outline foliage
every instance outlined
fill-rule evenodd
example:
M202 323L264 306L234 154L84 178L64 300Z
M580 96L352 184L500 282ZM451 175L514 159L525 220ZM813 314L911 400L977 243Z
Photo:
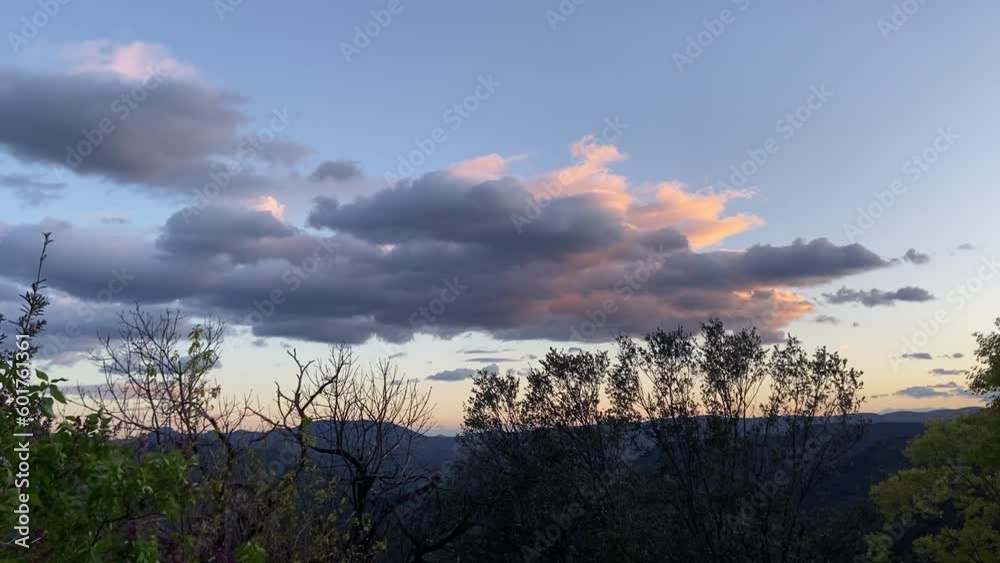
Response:
M910 550L922 560L944 563L1000 562L1000 405L995 401L1000 388L1000 333L976 334L978 366L970 375L970 389L992 399L991 407L957 420L933 422L925 434L914 440L905 451L913 467L899 472L872 489L871 496L886 521L883 530L868 536L870 556L877 561L891 561Z
M861 372L847 368L846 361L822 348L808 356L796 339L768 351L754 330L728 332L718 320L705 325L700 335L656 330L639 343L628 337L619 337L617 361L613 364L606 353L552 351L528 376L525 390L516 376L479 373L466 411L463 441L470 454L465 471L481 476L484 499L494 490L504 491L476 539L477 560L504 561L518 545L523 557L557 561L663 560L786 562L823 559L824 554L808 534L818 526L805 516L811 494L860 437L863 427L858 415Z
M13 324L16 330L13 348L0 357L0 443L2 449L4 477L0 483L0 526L11 531L20 523L15 510L25 504L30 512L31 548L12 543L18 536L11 535L0 549L0 561L124 561L134 559L143 551L141 520L151 514L174 514L180 504L176 494L187 473L184 459L175 455L137 456L133 449L110 440L110 419L100 412L57 419L53 405L67 403L58 385L63 379L50 379L45 372L35 369L31 362L38 350L33 341L45 327L44 311L49 302L42 291L45 287L42 269L51 238L46 233L36 279L22 299L22 314ZM18 465L26 454L30 468L26 473Z

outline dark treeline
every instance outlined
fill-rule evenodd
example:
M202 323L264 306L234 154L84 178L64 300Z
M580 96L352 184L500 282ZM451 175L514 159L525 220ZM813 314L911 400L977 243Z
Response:
M122 313L118 333L104 336L92 359L105 373L107 383L73 393L40 371L27 389L18 390L18 371L40 350L10 340L1 362L0 440L7 476L0 488L6 543L0 550L2 561L329 562L691 562L997 561L1000 553L1000 409L994 406L956 420L933 423L905 449L906 463L879 484L853 483L864 494L845 497L845 475L856 481L870 469L857 453L872 427L861 414L862 374L825 347L809 352L794 337L777 346L765 345L754 329L727 330L720 321L710 321L697 333L658 330L640 339L620 337L609 352L550 351L526 377L479 372L465 406L462 431L454 441L425 437L434 417L428 392L384 361L364 366L347 347L334 347L328 359L310 360L289 352L292 374L279 377L271 397L232 398L213 379L226 327L214 319L194 326L179 312L151 314L138 308ZM979 334L979 365L970 376L970 389L991 397L1000 389L1000 334ZM18 318L3 321L17 334L35 337L44 331L45 290L41 267ZM30 490L18 485L15 432L32 431ZM30 548L18 544L18 511L24 504L30 511ZM81 415L57 417L58 403ZM33 414L26 427L17 407Z

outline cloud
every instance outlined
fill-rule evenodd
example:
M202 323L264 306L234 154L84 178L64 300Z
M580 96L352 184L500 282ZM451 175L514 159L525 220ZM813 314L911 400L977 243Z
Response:
M435 381L452 382L460 381L471 378L478 370L466 368L458 368L456 369L443 371L427 376L426 379ZM500 368L495 364L491 364L481 368L490 373L498 373Z
M827 324L836 325L840 323L839 319L833 316L827 315L818 315L813 321L820 324Z
M960 375L968 373L967 370L957 369L937 368L930 371L931 374L941 376L953 376Z
M406 342L419 332L447 339L474 330L501 340L549 339L557 341L604 340L621 333L642 334L662 325L695 328L709 317L718 317L734 328L755 324L768 341L781 339L788 324L813 312L814 305L797 290L888 266L888 262L860 244L838 245L826 239L796 240L784 245L756 245L740 250L707 250L690 240L722 240L730 231L725 204L740 195L733 193L691 194L679 183L656 184L657 200L644 201L626 179L606 169L623 157L613 146L573 146L574 165L530 179L510 176L482 181L439 170L344 202L327 196L315 199L305 227L287 221L275 196L217 199L197 209L178 209L153 236L139 230L81 228L62 221L0 225L0 277L24 284L34 273L29 257L38 251L41 231L54 231L56 240L49 255L49 285L78 300L96 300L117 271L133 278L126 289L107 301L116 307L138 301L148 306L170 305L221 316L231 324L252 329L253 337L298 338L314 342L359 344L374 336L391 343ZM562 172L562 191L550 196L532 219L524 213L538 203L535 192ZM441 293L448 285L463 288L459 295Z
M954 382L925 386L913 386L896 391L893 395L920 399L931 398L962 397L979 397L974 393L970 392L969 390Z
M196 168L204 169L206 182L208 177L207 157L229 155L240 128L248 121L239 108L243 101L237 96L214 91L203 86L160 78L153 91L146 92L141 112L131 95L131 89L115 82L91 77L36 74L14 69L0 69L0 82L9 85L0 91L0 119L6 124L0 131L0 144L21 161L69 166L78 174L103 176L120 183L169 183L170 179Z
M329 160L321 163L317 166L310 176L310 179L317 181L323 181L330 178L340 181L348 180L353 178L360 177L362 173L360 165L357 161L343 160Z
M924 360L932 360L933 356L929 353L919 352L921 353L910 353L904 354L900 357L907 359Z
M958 352L945 356L954 359L959 359L964 358L964 354L960 352Z
M215 180L227 197L244 197L272 190L280 179L265 173L261 165L294 164L312 150L279 136L294 116L284 107L262 117L267 126L258 128L245 110L247 99L237 93L218 89L197 78L192 68L171 58L162 47L139 43L119 47L101 41L70 47L77 55L71 73L39 73L16 68L0 68L0 123L0 148L23 163L55 167L58 173L102 178L133 189L148 190L161 195L190 196Z
M508 348L503 348L501 349L465 349L461 350L461 353L466 354L493 354L507 352L512 350Z
M182 210L169 217L156 244L157 248L177 256L194 257L226 256L240 263L261 259L269 242L295 236L298 231L282 221L271 212L263 210L238 208L214 205L191 215L189 209Z
M502 177L506 170L508 160L497 154L491 154L459 162L453 165L449 168L449 172L453 175L463 179L477 181L483 181L494 180Z
M35 207L45 202L61 197L64 193L66 186L65 182L53 182L43 179L36 175L18 174L0 174L0 189L6 189L11 191L13 196L27 206Z
M443 371L427 376L428 381L429 380L451 382L464 380L472 377L477 371L469 368L459 368L457 369Z
M481 363L485 363L496 364L516 361L516 358L496 357L479 357L475 358L470 358L465 360L466 362Z
M913 386L897 391L894 395L916 398L949 397L949 392L935 389L930 386Z
M915 249L911 248L904 254L903 259L908 262L915 265L924 265L930 262L930 257L929 255L917 252Z
M193 66L181 62L174 58L164 46L137 41L124 45L115 44L108 40L91 40L63 47L61 53L63 58L70 63L75 74L90 74L113 77L132 82L142 81L156 74L168 75L187 80L195 80L198 75Z
M957 250L966 251L970 251L975 249L974 245L970 243L965 243L958 245Z
M822 294L832 304L860 303L867 307L884 306L893 306L897 301L908 302L923 302L933 300L933 295L919 287L908 286L889 292L876 289L866 291L850 289L843 287L833 294L827 293Z
M131 221L127 216L116 214L103 214L100 218L100 222L107 225L127 225L131 223Z

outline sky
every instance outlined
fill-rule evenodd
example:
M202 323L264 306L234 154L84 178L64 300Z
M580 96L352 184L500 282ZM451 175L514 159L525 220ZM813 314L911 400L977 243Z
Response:
M402 373L431 389L439 428L457 428L473 371L484 368L525 373L550 348L606 349L617 333L641 335L656 327L693 329L712 316L735 328L755 324L770 343L793 333L808 346L836 349L864 373L867 412L979 405L964 389L965 371L974 366L974 331L989 331L1000 310L998 247L994 239L998 80L995 2L731 0L617 3L589 1L273 3L246 1L146 3L43 0L0 5L0 202L0 311L15 312L18 294L32 278L43 230L55 233L46 269L54 300L42 359L73 381L92 384L101 378L87 355L125 307L181 309L195 322L213 314L230 326L217 380L231 393L270 392L276 379L291 378L290 347L306 357L322 357L332 343L350 343L367 362L390 356Z

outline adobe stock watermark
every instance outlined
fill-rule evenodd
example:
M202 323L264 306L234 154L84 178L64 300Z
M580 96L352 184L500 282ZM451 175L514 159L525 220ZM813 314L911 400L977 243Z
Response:
M733 10L726 8L721 11L717 18L702 21L703 30L694 35L689 35L686 39L686 47L683 53L676 51L672 54L672 58L679 73L683 73L685 66L692 64L722 35L728 26L736 22L737 15ZM732 3L737 5L739 11L745 11L749 6L752 0L732 0Z
M233 12L244 3L244 0L213 0L213 7L220 22L224 21L228 14Z
M191 218L199 213L228 187L233 178L237 177L244 172L249 162L261 151L278 137L278 133L282 132L296 116L290 113L286 106L280 109L272 109L272 115L267 126L260 129L254 134L247 137L238 144L235 158L228 163L209 172L210 181L201 188L194 188L192 202L182 210L182 215L186 222L190 222Z
M170 72L162 72L163 64L156 67L147 67L144 79L132 86L132 88L109 103L107 116L100 119L93 128L81 130L81 139L74 145L66 145L65 168L75 170L109 138L117 131L120 124L128 119L166 79L172 77ZM59 181L65 181L65 171L60 164L51 164L51 170Z
M916 330L901 340L899 354L887 354L888 359L893 370L898 372L898 368L904 356L925 350L929 343L951 320L951 314L962 310L980 294L990 281L994 280L1000 272L1000 260L995 256L981 258L981 265L975 274L964 282L956 286L947 294L945 301L950 307L939 307L933 315L920 321Z
M466 292L468 286L460 283L457 277L450 280L444 279L442 288L435 286L431 290L439 295L430 300L426 306L421 306L409 316L408 320L411 328L417 331L434 323L446 310L448 305L453 303Z
M455 133L475 113L480 109L482 103L490 99L502 83L495 80L491 73L485 76L479 75L477 84L471 93L459 101L454 103L442 113L442 119L446 124L450 124L450 130ZM388 184L393 185L402 179L411 177L426 161L430 156L434 154L439 146L448 140L448 132L442 127L435 127L428 137L414 140L415 149L406 155L401 155L397 158L399 163L395 172L385 172L384 178Z
M654 273L663 267L663 260L671 251L662 246L656 252L648 256L636 265L630 273L627 269L622 279L613 286L614 295L603 300L598 308L585 312L587 319L577 327L571 327L570 332L573 340L579 342L587 342L594 338L599 332L619 310L619 299L623 302L627 301L649 281Z
M330 260L334 257L334 251L340 245L329 238L320 238L311 255L304 258L298 266L292 265L285 269L280 277L282 283L288 286L287 291L276 287L269 293L268 298L261 301L253 300L253 306L254 310L245 317L246 324L255 327L259 325L274 314L278 306L286 302L288 294L293 293L299 289L303 283L318 271L321 264Z
M954 471L940 477L930 486L922 490L913 497L912 508L902 512L896 520L890 522L886 522L880 530L872 534L883 544L888 547L902 540L908 530L917 523L915 510L925 514L932 514L937 511L934 496L943 486L953 486L962 482L961 471ZM850 563L873 563L867 554L857 554ZM953 461L949 460L949 464L954 468Z
M14 54L19 54L22 48L38 36L41 30L46 27L49 23L61 13L62 7L67 5L73 0L37 0L38 9L29 16L22 17L20 21L21 25L19 32L7 32L8 42Z
M111 270L109 279L104 288L100 289L95 295L96 304L108 305L116 301L116 297L123 292L136 278L134 274L129 274L125 267ZM67 349L71 339L81 336L81 328L78 323L72 320L64 325L60 332L52 331L46 331L43 337L50 345L44 349L48 352L53 351L58 353ZM80 319L84 325L94 322L97 317L97 309L94 303L80 301L76 303L73 309L73 318Z
M534 543L530 545L521 545L521 554L525 562L536 560L548 549L555 545L559 538L569 530L573 522L584 514L583 508L578 502L573 502L562 512L552 517L553 522L543 530L536 530Z
M371 19L361 26L354 27L355 32L351 43L345 42L340 42L340 48L346 62L350 64L355 56L360 55L383 31L404 8L402 0L390 0L384 9L370 11Z
M761 513L767 513L771 507L769 506L781 490L791 484L795 468L812 461L817 455L822 453L827 445L835 437L831 431L824 431L819 437L811 436L803 445L803 450L785 459L783 463L792 473L787 473L785 469L776 469L770 478L762 482L755 482L757 491L739 501L739 514L726 516L734 526L749 529L759 524Z
M518 234L522 233L525 226L529 225L538 219L555 198L559 197L568 183L565 172L558 173L554 180L545 182L541 185L543 193L538 195L529 194L525 201L525 208L523 213L511 213L511 219ZM605 126L601 129L599 137L591 134L584 137L585 152L594 148L615 143L624 131L628 129L628 124L622 122L620 117L616 116L612 118L605 118Z
M783 141L790 141L802 127L813 118L816 113L825 106L835 94L827 89L825 84L810 87L810 93L805 102L776 121L774 127L775 132L780 134ZM768 137L759 146L751 148L746 151L748 158L738 165L732 165L728 182L720 182L719 187L728 190L744 187L754 175L764 168L772 156L778 152L782 146L781 141L774 137Z
M898 32L929 0L903 0L901 3L893 4L891 13L888 19L878 19L877 25L884 41L888 41L893 33Z
M938 128L937 134L932 144L917 154L913 155L902 164L901 172L905 179L897 179L890 183L888 190L876 190L873 194L874 200L865 207L859 207L857 216L854 222L843 224L844 235L850 243L856 242L860 236L872 228L876 221L885 215L888 210L892 208L899 198L907 192L909 185L916 184L931 167L940 159L942 155L950 150L961 136L956 134L949 128Z
M567 21L570 17L576 13L577 7L585 3L587 0L561 0L555 10L549 9L545 11L544 15L551 29L555 31L558 25Z

